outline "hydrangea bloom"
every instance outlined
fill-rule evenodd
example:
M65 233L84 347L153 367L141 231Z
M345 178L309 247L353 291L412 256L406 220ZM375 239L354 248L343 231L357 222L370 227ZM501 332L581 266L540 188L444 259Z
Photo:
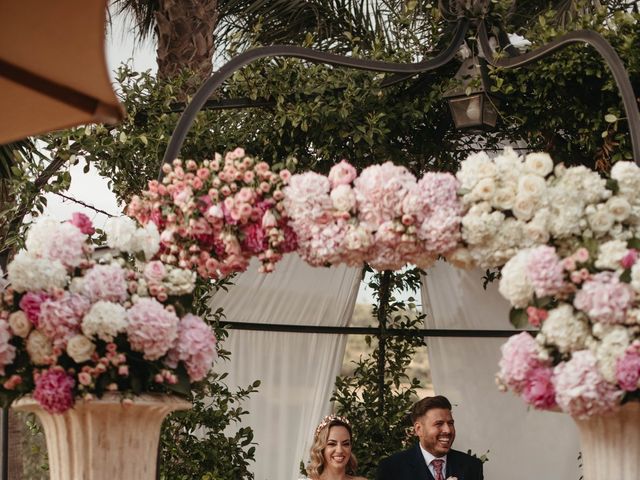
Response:
M519 252L507 262L502 270L502 276L499 285L499 291L515 308L524 308L529 302L533 298L534 288L528 277L530 249L526 249Z
M525 331L509 338L507 342L501 347L502 356L499 365L500 369L498 376L501 382L516 393L520 393L524 390L533 371L544 366L539 357L539 348L533 337Z
M90 309L90 303L85 297L75 294L71 294L65 291L59 298L54 298L46 300L41 304L39 329L50 338L56 347L64 348L68 340L80 331L80 323L83 316Z
M166 354L172 346L176 338L179 320L175 313L167 309L155 299L147 298L142 298L127 311L128 324L127 329L127 334L132 349L143 353L146 360L157 360Z
M16 292L37 291L49 291L64 288L68 279L68 274L66 268L60 261L35 258L28 254L25 250L21 250L14 258L7 268L8 278L13 288Z
M559 364L555 367L552 381L556 391L556 401L563 411L575 417L583 419L591 415L599 415L607 413L613 410L618 406L622 393L615 385L608 382L602 377L597 367L596 357L588 350L574 352L570 360Z
M61 368L52 368L37 375L35 382L35 389L32 397L49 413L63 413L73 406L75 402L73 393L73 389L75 385L74 379Z
M526 274L529 278L537 296L542 297L556 294L561 291L564 285L564 269L554 247L544 245L532 249L528 257L528 270Z
M522 391L522 396L527 403L539 409L550 409L556 406L555 391L552 380L553 373L553 369L546 367L532 369Z
M117 335L125 331L127 326L126 311L122 305L110 302L103 301L99 301L92 305L89 311L82 320L81 328L84 335L90 338L98 338L106 342L112 342Z
M618 359L616 367L616 379L621 388L626 391L632 392L640 388L640 342L636 342L625 351L624 355Z
M188 314L181 319L178 329L178 337L175 345L169 353L167 359L167 364L173 368L177 366L178 361L184 362L186 368L191 381L199 381L205 378L217 356L216 343L216 339L210 327L199 317L194 315Z
M577 293L574 300L574 306L578 309L586 313L589 317L595 321L606 323L620 323L624 322L626 316L626 312L631 306L634 299L634 292L628 284L620 282L619 278L611 272L600 272L582 284L582 288Z
M112 263L107 265L96 265L88 271L86 273L83 278L83 293L93 302L100 300L115 302L123 302L127 297L127 285L125 275L125 271L117 263Z

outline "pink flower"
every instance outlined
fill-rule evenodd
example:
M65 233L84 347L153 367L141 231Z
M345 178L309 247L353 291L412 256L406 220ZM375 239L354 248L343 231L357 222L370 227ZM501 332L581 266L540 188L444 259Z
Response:
M539 409L550 409L556 406L554 387L552 381L553 369L546 367L532 369L526 382L522 394L524 400L529 404Z
M601 415L617 409L623 392L613 384L606 381L599 372L596 358L590 350L583 350L574 353L569 361L558 364L554 369L552 380L556 393L556 401L563 411L575 417L584 419L592 415Z
M167 363L170 367L176 368L178 360L184 362L191 381L199 381L205 378L212 366L214 361L217 356L216 343L216 339L210 327L199 317L189 314L182 318L179 325L177 342L168 355Z
M36 328L39 326L39 320L40 310L42 302L50 298L50 296L44 293L34 292L28 292L24 294L19 303L20 309L24 311L27 317Z
M509 388L516 393L521 394L526 387L532 372L543 367L544 365L539 358L539 352L537 343L531 335L525 331L521 333L510 337L506 343L501 348L502 356L499 363L500 370L497 377Z
M574 306L578 309L584 312L594 321L605 323L621 323L625 320L627 308L630 308L634 298L634 293L632 289L628 284L620 282L619 278L612 272L601 272L593 276L582 284L582 288L578 291L574 299Z
M639 388L640 378L640 349L637 344L629 347L621 358L618 359L616 367L616 378L621 388L626 391L633 392Z
M147 281L151 283L161 283L166 275L166 269L164 265L161 261L151 261L145 266L144 271L144 276Z
M552 296L561 291L564 285L564 270L563 265L556 253L555 248L546 245L542 245L532 249L528 258L528 269L527 274L538 297Z
M44 257L50 260L58 260L67 267L75 267L80 264L84 256L84 248L86 244L86 235L74 226L68 223L64 223L52 231L44 253Z
M128 326L127 333L131 348L135 351L143 352L145 359L156 360L166 354L173 344L176 338L179 319L174 312L165 309L163 305L153 298L142 298L127 311Z
M91 221L88 216L82 213L78 212L74 212L71 219L70 223L75 226L84 234L89 235L93 235L95 231Z
M549 316L548 311L531 306L528 306L526 311L528 318L528 322L534 327L539 328L544 320Z
M89 270L83 278L83 288L84 292L92 302L103 300L118 303L124 301L127 297L127 283L125 277L125 271L116 263L108 265L96 265Z
M638 257L638 251L635 249L629 249L626 254L621 260L621 264L623 268L628 269L632 267L636 262Z
M12 337L9 325L6 321L0 319L0 375L5 375L5 367L13 362L16 354L16 348L9 343Z
M349 185L356 178L357 174L356 169L345 160L343 160L337 164L332 167L329 173L328 178L331 184L331 188L335 188L339 185Z
M586 248L582 247L581 246L573 255L574 259L575 258L576 262L583 263L587 262L589 259L589 252Z
M75 385L74 379L61 368L54 367L37 375L35 379L35 387L33 397L48 413L64 413L74 405L74 400L73 389Z
M88 311L91 305L89 301L82 295L74 294L65 291L60 298L44 300L41 305L39 321L39 329L52 341L54 346L60 348L65 348L68 340L80 332L81 321L83 317Z
M242 242L242 249L250 253L255 254L264 251L267 246L265 232L261 225L251 223L242 230L243 237Z

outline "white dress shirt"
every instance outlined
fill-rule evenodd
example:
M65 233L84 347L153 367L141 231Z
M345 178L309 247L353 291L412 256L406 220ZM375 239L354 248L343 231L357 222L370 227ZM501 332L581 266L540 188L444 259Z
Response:
M427 465L433 477L436 478L436 474L434 466L431 462L437 458L444 461L442 471L443 478L447 479L446 478L446 473L447 469L446 467L447 463L447 459L446 455L443 457L436 457L426 450L420 444L420 449Z

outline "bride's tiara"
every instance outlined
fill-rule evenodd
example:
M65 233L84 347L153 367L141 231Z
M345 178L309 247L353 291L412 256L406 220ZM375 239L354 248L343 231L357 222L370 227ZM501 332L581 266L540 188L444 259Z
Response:
M320 431L332 422L334 421L338 421L350 427L351 426L349 421L346 417L340 416L333 414L324 417L320 423L317 427L315 431L315 437L317 437Z

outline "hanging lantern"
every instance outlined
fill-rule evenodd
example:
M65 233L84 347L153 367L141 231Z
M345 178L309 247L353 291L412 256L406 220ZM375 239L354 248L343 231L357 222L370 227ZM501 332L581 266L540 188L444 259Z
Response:
M447 99L456 129L471 128L494 128L497 120L496 100L487 93L490 84L486 68L479 58L473 57L465 60L454 77L457 83L455 87L445 92L443 96Z

